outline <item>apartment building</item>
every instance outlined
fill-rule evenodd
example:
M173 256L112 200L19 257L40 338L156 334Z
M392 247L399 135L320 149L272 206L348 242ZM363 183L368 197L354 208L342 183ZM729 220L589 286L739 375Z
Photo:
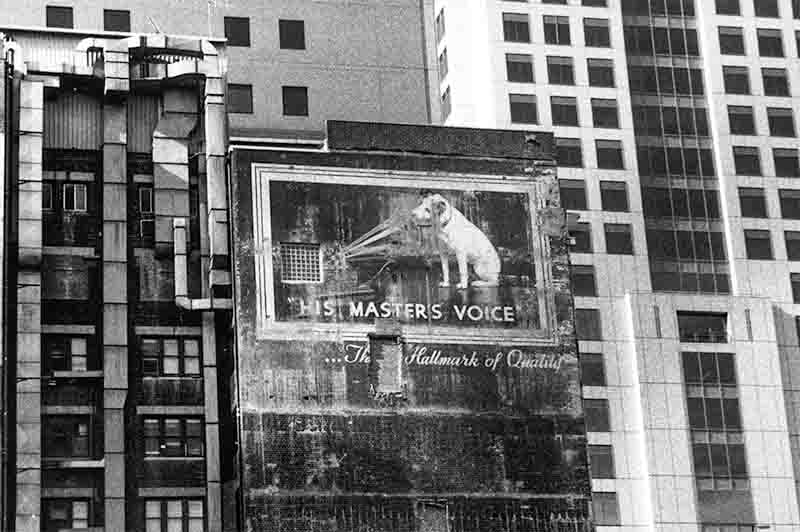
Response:
M726 531L795 530L799 527L798 504L797 374L795 359L798 353L797 306L800 296L796 248L797 139L800 4L789 0L496 0L465 2L438 0L434 20L443 124L553 131L563 205L580 216L571 227L573 277L595 516L600 530Z
M242 0L148 0L97 2L90 0L62 1L29 1L3 0L0 4L0 26L48 27L57 32L160 33L175 35L197 35L226 40L230 131L232 139L319 139L324 137L324 120L341 119L390 122L427 123L438 120L437 108L428 105L435 90L435 58L425 45L432 37L432 0L370 0L355 3L345 0L319 1L305 0L256 1Z

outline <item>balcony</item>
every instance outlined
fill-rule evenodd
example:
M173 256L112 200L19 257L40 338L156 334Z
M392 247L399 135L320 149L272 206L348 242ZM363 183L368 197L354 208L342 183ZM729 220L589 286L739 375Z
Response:
M191 406L203 406L203 380L199 377L143 377L139 393L139 404L146 406L170 405Z

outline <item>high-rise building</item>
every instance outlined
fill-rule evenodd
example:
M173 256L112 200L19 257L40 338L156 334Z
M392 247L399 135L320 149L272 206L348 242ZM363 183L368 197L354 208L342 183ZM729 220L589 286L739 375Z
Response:
M553 131L563 205L580 216L571 228L573 276L596 524L603 530L720 531L797 530L800 453L798 417L798 320L800 298L798 150L795 116L800 112L800 3L788 0L475 0L436 0L434 21L443 121L446 125Z

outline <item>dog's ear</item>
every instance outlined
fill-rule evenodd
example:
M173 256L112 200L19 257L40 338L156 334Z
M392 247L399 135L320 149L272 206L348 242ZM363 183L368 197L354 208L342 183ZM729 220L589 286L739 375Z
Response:
M438 216L440 216L446 212L447 208L447 202L441 195L437 195L432 198L432 211Z

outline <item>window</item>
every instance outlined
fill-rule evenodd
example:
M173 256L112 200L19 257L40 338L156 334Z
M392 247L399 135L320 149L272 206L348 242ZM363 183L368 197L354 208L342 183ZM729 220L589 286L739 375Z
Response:
M57 371L88 371L88 342L86 337L76 337L57 335L43 335L43 356L46 373Z
M452 109L451 92L449 85L444 92L441 97L441 101L442 115L444 119L447 119L451 113Z
M589 461L591 477L599 479L606 479L615 478L613 454L612 446L608 445L588 445L587 450Z
M65 211L86 212L87 210L87 188L85 184L81 183L65 183L63 186L63 207Z
M592 297L597 295L594 266L589 265L572 265L571 277L574 296L585 296Z
M204 532L204 508L202 499L145 499L145 516L146 532Z
M608 400L604 399L583 399L584 412L586 428L587 432L610 432L610 421Z
M723 75L725 90L726 94L750 94L750 90L749 75L747 67L733 66L723 66Z
M718 31L719 36L720 53L726 55L745 55L745 48L743 30L739 27L719 27Z
M142 337L139 341L140 356L142 363L142 375L150 377L201 377L201 370L200 339L188 337Z
M781 216L785 219L800 219L800 190L786 189L779 189L779 200L781 208Z
M538 124L538 118L536 96L527 94L509 94L510 116L512 123Z
M755 15L758 17L766 17L779 18L778 0L754 0L753 2L755 10Z
M800 231L785 231L784 233L787 256L787 260L794 261L800 260Z
M546 15L543 17L545 42L548 44L565 45L570 45L571 43L569 21L568 17L562 16L554 16Z
M681 342L724 343L728 342L727 323L727 313L721 313L693 312L685 311L678 311L677 314L679 334Z
M502 13L504 40L507 42L517 42L530 43L530 35L528 15L516 13Z
M551 105L552 121L553 125L572 126L578 126L579 122L578 117L577 102L575 97L567 97L551 96Z
M587 65L589 85L597 87L615 87L615 78L614 73L613 60L609 59L599 59L589 58L587 61Z
M602 99L592 98L591 102L593 117L593 123L594 127L611 128L619 128L619 120L616 100L612 99Z
M759 51L760 56L769 57L783 57L784 55L782 42L781 31L777 29L757 29L757 32Z
M620 524L619 509L616 493L596 492L592 492L592 511L595 524L601 526L616 526Z
M445 35L445 17L444 8L442 8L436 17L435 22L435 33L437 45L439 44Z
M246 84L230 84L229 82L227 89L228 89L227 98L228 113L253 113L253 106L252 85Z
M280 242L281 275L283 284L300 283L323 283L323 263L322 250L319 244L294 242Z
M506 54L507 81L511 82L534 83L534 78L532 56L529 54Z
M555 138L556 152L556 161L558 166L565 167L583 167L581 140L577 138L559 138Z
M739 0L716 0L716 13L720 15L740 15L740 9Z
M282 86L283 106L283 116L308 116L308 92L307 87L295 86Z
M757 188L739 187L740 208L742 217L759 218L768 218L765 196L763 188Z
M800 303L800 274L796 273L790 274L790 279L793 297L793 303Z
M46 181L42 181L42 210L50 210L54 208L53 199L53 183Z
M442 52L439 56L438 60L440 79L444 79L447 76L449 69L447 51L445 47Z
M626 183L621 181L601 181L600 185L602 209L606 211L619 212L627 212L629 208Z
M790 93L787 74L786 70L782 68L763 68L762 73L764 92L766 96L790 96Z
M46 6L46 26L54 28L66 28L68 29L73 28L73 7L53 6Z
M131 28L130 21L130 11L126 10L113 10L105 9L103 13L104 15L104 31L130 32Z
M306 50L305 38L304 20L279 20L279 40L281 49Z
M85 529L90 528L90 501L77 499L42 499L44 521L42 530Z
M778 148L773 148L773 157L775 169L775 175L779 177L800 177L800 165L798 161L798 153L796 149Z
M770 133L771 136L789 137L796 137L792 108L769 108L768 106L767 111Z
M202 420L198 418L178 418L164 417L154 418L146 417L143 419L144 429L145 455L150 456L181 457L203 457L203 433Z
M588 47L610 47L610 37L609 22L607 19L585 18L584 21L584 29L585 45Z
M620 140L596 140L596 147L597 167L601 169L624 169L624 162L622 144Z
M150 214L154 213L154 204L153 187L149 185L144 186L140 186L138 190L138 209L140 214Z
M548 81L550 84L561 85L575 85L574 76L573 61L571 57L547 56L548 76Z
M753 116L753 108L749 106L728 106L728 112L730 131L731 134L742 135L755 135L755 124Z
M766 230L744 230L745 244L746 246L747 258L751 260L773 260L773 255L771 243L770 231Z
M634 255L633 241L630 224L605 224L606 250L607 254L619 254Z
M559 184L561 200L561 205L564 209L571 210L587 210L587 204L584 180L559 179Z
M248 47L251 45L250 34L250 19L247 17L224 17L224 35L227 40L226 45L229 46L237 46Z
M594 7L606 7L607 5L607 0L582 0L582 4L583 6Z
M606 386L606 379L603 354L597 353L579 353L580 373L580 381L583 386Z
M574 243L571 247L571 251L577 253L591 253L593 249L591 239L591 227L589 222L580 222L569 228L569 234Z
M42 433L42 456L50 458L92 458L92 437L91 430L92 426L90 416L68 415L51 415L42 417L43 421Z
M756 526L753 525L731 523L729 524L703 524L701 532L757 532Z
M575 328L577 338L581 340L602 340L602 328L599 310L595 309L575 309Z
M743 146L734 146L733 150L735 169L737 175L748 175L761 176L761 171L759 151L757 147Z

